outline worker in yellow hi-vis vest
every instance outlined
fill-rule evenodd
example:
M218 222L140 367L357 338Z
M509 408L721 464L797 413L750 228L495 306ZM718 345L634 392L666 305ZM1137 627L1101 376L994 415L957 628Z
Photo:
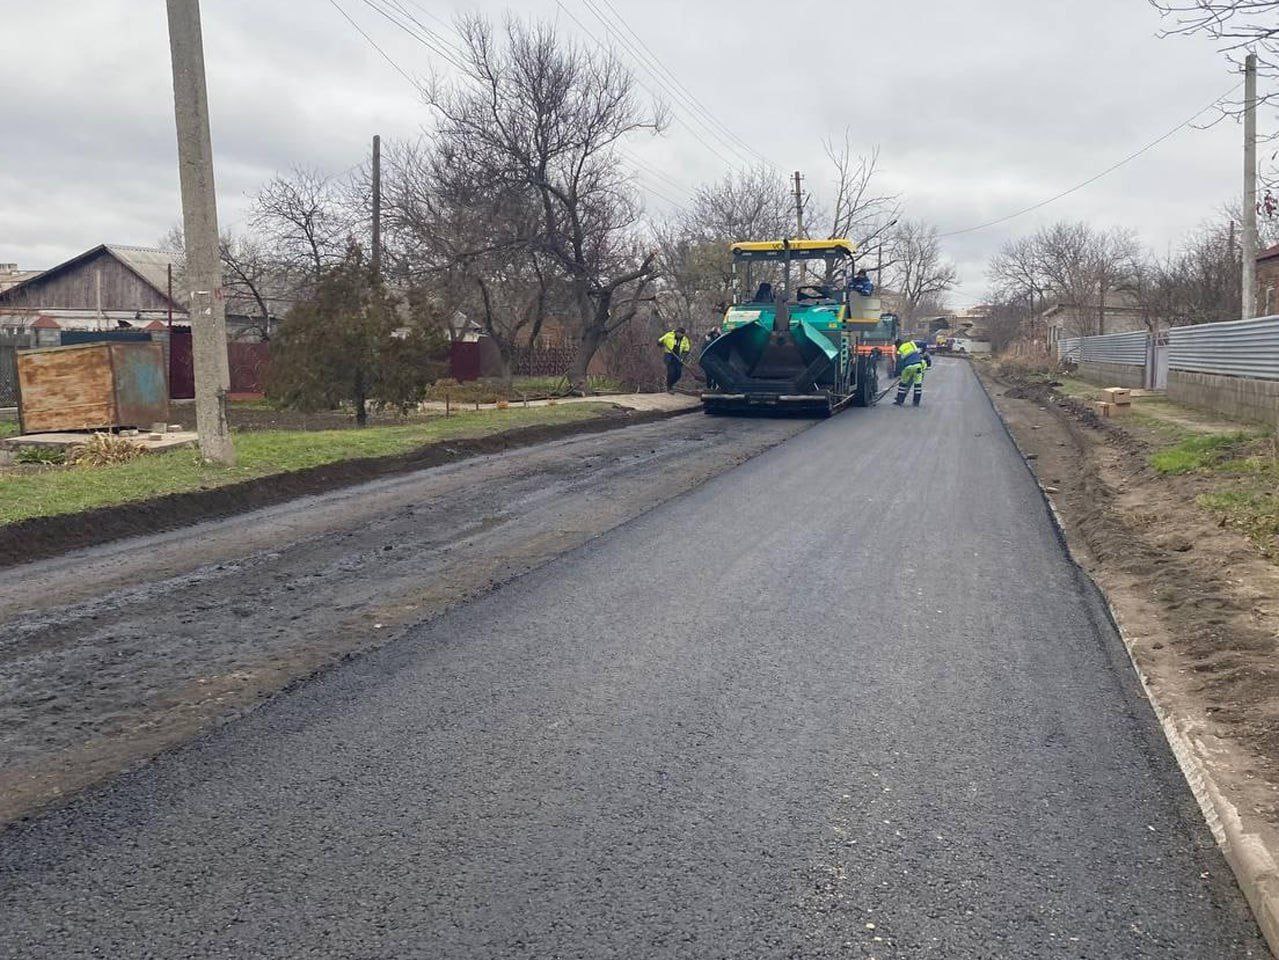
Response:
M931 360L926 351L917 341L909 339L903 340L899 339L895 343L899 374L898 388L894 404L900 406L904 405L907 394L913 386L912 404L917 406L921 403L924 374L927 366L931 366Z
M682 326L664 334L657 342L663 347L667 382L667 393L673 392L673 388L682 376L684 361L691 350L691 343Z

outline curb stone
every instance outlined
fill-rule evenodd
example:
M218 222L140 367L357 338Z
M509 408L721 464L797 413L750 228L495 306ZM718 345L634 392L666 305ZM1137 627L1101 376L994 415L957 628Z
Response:
M1248 829L1235 804L1231 803L1213 777L1202 741L1197 739L1190 724L1180 723L1160 704L1136 659L1134 646L1108 596L1085 569L1066 536L1065 525L1050 495L1033 469L1033 462L1017 441L981 377L977 376L978 383L1041 494L1058 537L1073 565L1094 588L1103 602L1106 613L1122 642L1128 658L1182 773L1220 850L1232 871L1274 956L1279 957L1279 867L1274 854L1260 833Z

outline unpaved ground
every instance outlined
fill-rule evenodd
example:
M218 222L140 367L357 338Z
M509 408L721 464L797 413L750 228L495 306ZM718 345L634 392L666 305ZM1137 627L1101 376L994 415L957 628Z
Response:
M1080 401L1054 395L1047 387L999 381L988 368L982 372L996 405L1055 503L1074 551L1110 599L1157 700L1192 737L1242 815L1257 820L1254 826L1273 846L1279 834L1279 566L1267 561L1243 535L1222 526L1194 502L1212 481L1199 475L1161 476L1147 465L1157 439L1137 425L1100 419Z
M807 428L809 422L790 420L712 420L696 415L566 440L407 474L157 536L126 541L7 570L0 596L0 824L137 762L251 706L283 686L400 632L539 565Z

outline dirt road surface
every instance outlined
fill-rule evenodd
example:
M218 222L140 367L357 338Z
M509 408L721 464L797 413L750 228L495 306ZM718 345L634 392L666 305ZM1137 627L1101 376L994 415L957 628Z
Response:
M930 376L923 408L855 410L801 433L474 601L416 627L147 766L0 835L0 956L600 958L1262 958L1268 953L1171 757L1093 588L1066 557L1032 479L966 364L940 363ZM306 580L307 555L341 548L324 537L299 550L296 572L244 567L235 579L255 602L334 623L349 615L340 579ZM356 523L353 581L372 563L392 590L427 590L427 545L398 567L396 538L369 536L385 519ZM635 484L666 482L668 460L636 474ZM597 485L602 510L624 495Z

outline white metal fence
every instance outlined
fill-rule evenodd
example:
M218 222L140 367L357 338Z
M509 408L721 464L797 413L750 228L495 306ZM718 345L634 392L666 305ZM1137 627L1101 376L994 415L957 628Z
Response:
M1176 327L1166 330L1167 369L1258 379L1279 379L1279 315L1265 318ZM1144 367L1157 352L1151 349L1150 335L1144 331L1099 336L1063 339L1058 342L1058 358L1063 362L1090 362L1124 364Z
M1168 333L1168 369L1262 379L1279 379L1279 315L1264 318L1171 328Z

